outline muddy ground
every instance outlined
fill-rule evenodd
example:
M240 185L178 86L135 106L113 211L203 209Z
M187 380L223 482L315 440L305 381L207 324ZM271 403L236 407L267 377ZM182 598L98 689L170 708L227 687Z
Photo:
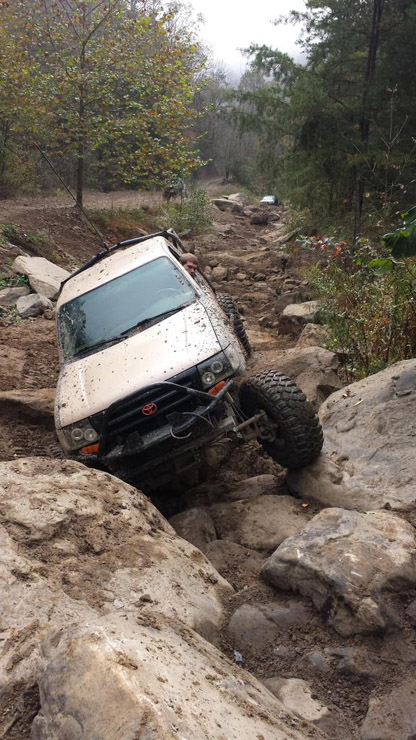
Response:
M245 667L261 679L273 676L302 678L311 682L316 697L331 709L336 720L328 730L328 736L335 740L360 739L360 727L367 711L369 697L377 685L377 694L387 691L400 674L406 675L416 657L407 648L405 638L357 637L343 639L326 624L318 614L313 612L308 623L282 631L278 643L263 651L248 647L243 656ZM242 310L254 351L248 371L273 365L275 353L296 343L294 337L278 337L276 305L277 294L274 279L280 269L269 235L270 227L251 225L247 217L214 210L214 225L199 237L185 240L190 249L194 248L202 264L211 274L217 265L228 267L227 279L216 283L217 288L232 295ZM33 254L40 253L70 269L100 249L99 242L64 196L52 199L0 202L0 222L14 225L30 234L42 231L47 237L47 244L38 249L23 244L0 249L0 274L8 274L11 259L21 250ZM54 321L44 318L28 319L19 323L9 318L0 319L0 359L5 370L0 379L0 390L52 388L59 374ZM222 491L239 480L266 473L276 475L276 493L286 495L285 471L271 461L256 444L252 443L234 451L217 471L211 472L204 486L196 492L185 491L174 501L160 504L168 516L186 506L222 501ZM13 403L3 401L0 405L0 460L28 455L61 456L49 416L27 413ZM224 562L221 572L236 588L227 609L230 615L242 604L274 602L277 593L260 580L239 556ZM307 657L325 649L364 647L377 657L383 652L383 675L350 671L319 671ZM137 207L152 200L150 194L116 193L87 196L88 207L113 209ZM221 648L232 658L235 648L225 624ZM297 260L287 268L288 289L293 275L303 277ZM135 236L128 232L109 235L116 238ZM310 607L306 600L296 596L296 601ZM267 557L267 553L259 553L259 562ZM308 288L305 284L304 291L307 299Z

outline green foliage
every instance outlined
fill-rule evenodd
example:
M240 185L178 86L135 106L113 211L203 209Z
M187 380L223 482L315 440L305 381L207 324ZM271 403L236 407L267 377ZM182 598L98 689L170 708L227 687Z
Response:
M306 63L298 64L280 51L262 46L249 48L252 60L251 73L257 72L257 86L236 90L235 114L244 130L255 132L261 140L259 164L264 181L269 183L272 190L289 200L295 209L309 209L317 226L341 220L354 236L367 229L368 222L376 222L381 230L389 226L393 214L416 196L414 173L416 158L416 98L413 81L416 73L416 5L411 2L386 3L379 0L306 0L304 12L291 12L287 18L278 19L282 23L301 22L304 27L301 44L307 58Z
M0 244L4 245L8 242L36 252L41 251L42 247L48 242L48 234L43 231L39 231L29 234L20 229L13 224L4 224L0 226Z
M326 265L320 269L316 265L309 277L321 303L321 318L330 328L333 339L330 346L343 356L348 379L353 380L381 370L392 363L415 356L416 350L416 264L414 260L408 260L398 263L380 255L380 248L375 248L364 240L359 240L350 249L344 244L336 256L328 254Z
M127 209L120 208L118 209L92 210L88 209L87 213L92 222L101 228L113 230L141 228L144 216L144 212L141 208Z
M9 277L0 277L0 290L7 288L14 287L21 287L29 284L27 275L17 274Z
M211 219L209 215L207 195L205 191L195 186L192 186L187 197L183 199L181 203L172 203L165 206L162 213L161 217L158 221L161 228L172 228L176 231L181 232L187 230L197 233L207 227L211 225Z
M382 239L383 244L390 250L393 257L396 258L416 256L416 205L408 211L400 215L403 222L401 226L393 232L385 235Z
M76 177L78 201L82 200L85 172L90 171L95 180L108 188L123 184L150 187L160 183L171 173L188 173L200 164L189 132L198 114L192 107L193 96L198 88L197 78L202 62L200 52L194 41L192 32L181 18L181 5L172 3L167 9L159 2L120 0L74 0L55 3L16 1L0 4L0 184L8 182L18 151L24 151L34 137L52 156L59 169L65 168Z

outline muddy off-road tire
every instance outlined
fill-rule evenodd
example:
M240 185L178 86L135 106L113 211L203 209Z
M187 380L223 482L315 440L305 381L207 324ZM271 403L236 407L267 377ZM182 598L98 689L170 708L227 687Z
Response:
M320 453L323 443L323 432L319 421L312 407L304 395L297 387L293 380L276 371L264 371L251 377L240 387L240 405L243 412L249 417L254 415L264 410L271 422L277 424L276 441L260 440L265 451L277 462L284 467L292 470L303 467L312 462Z
M240 342L246 356L249 357L251 353L251 346L245 330L244 324L238 309L232 297L227 294L217 294L217 300L219 304L228 317L229 317L233 327L234 332Z

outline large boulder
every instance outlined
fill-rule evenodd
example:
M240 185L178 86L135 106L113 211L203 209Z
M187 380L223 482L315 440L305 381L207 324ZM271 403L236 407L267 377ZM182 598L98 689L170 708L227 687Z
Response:
M335 353L320 346L309 346L307 347L296 347L289 349L283 354L280 355L278 360L279 366L278 370L294 379L298 379L304 373L312 371L318 371L322 372L337 371L340 364L338 357Z
M236 193L228 195L228 200L234 201L243 206L247 206L249 201L249 200L248 196L244 193L242 193L238 192L240 193Z
M250 223L254 225L267 225L269 222L269 214L267 210L263 210L252 214L250 218Z
M126 620L105 619L86 628L56 636L52 656L40 681L40 696L41 710L33 723L32 740L148 740L173 740L177 738L197 740L251 740L258 738L271 740L324 740L324 736L307 725L297 730L293 714L258 681L249 674L235 666L193 631L161 617L135 620L131 616Z
M216 265L212 270L211 276L212 280L217 281L227 280L229 272L229 268L227 266L223 265Z
M416 736L416 679L411 677L401 681L388 692L379 696L372 697L369 702L369 708L360 733L361 740L413 740Z
M307 322L314 323L319 309L319 302L314 300L301 303L290 304L284 308L279 319L279 323L278 327L281 334L299 334Z
M312 323L307 323L297 341L296 346L301 348L315 346L325 347L330 340L331 336L329 331L325 326Z
M243 206L238 202L225 197L223 198L218 198L211 200L212 204L222 211L230 211L234 213L243 214Z
M204 553L207 545L217 538L214 524L212 519L208 512L204 509L199 507L194 507L173 516L169 521L178 535L192 544Z
M266 357L262 358L259 365L265 368L272 367L296 381L297 386L303 391L309 401L317 408L332 393L340 389L342 384L337 372L340 364L337 354L317 345L304 347L296 347L283 351L274 351L268 352Z
M22 296L17 299L16 304L17 312L21 318L26 318L38 316L47 311L53 310L53 305L51 301L43 295L36 293Z
M249 653L256 656L266 653L272 653L276 644L283 633L302 627L310 626L313 620L312 609L296 602L291 601L287 603L282 602L260 603L245 603L238 607L232 616L227 629L228 634L232 645L244 654Z
M301 531L312 517L307 508L302 506L300 501L289 496L264 495L253 499L217 504L210 506L210 511L219 538L229 540L250 549L271 552L285 539Z
M386 507L414 509L416 505L416 457L415 452L416 422L415 406L416 398L416 359L402 362L332 394L321 407L320 414L325 440L321 456L308 467L288 474L288 484L293 491L306 498L316 500L325 505L365 511Z
M416 586L416 535L413 527L393 514L385 512L372 512L365 514L335 508L323 510L300 533L284 541L262 567L262 575L267 582L279 588L293 590L311 598L315 606L328 617L329 621L341 635L377 632L399 623L399 616L394 605L394 594L403 593Z
M0 307L10 307L16 305L17 300L21 297L30 294L30 288L25 285L18 287L11 287L0 290Z
M232 588L216 571L201 552L180 538L143 494L106 473L91 470L76 462L36 458L25 458L0 464L0 536L2 555L0 566L0 597L3 641L0 659L0 717L8 707L12 716L23 695L36 683L43 664L42 640L71 624L80 625L105 615L118 615L121 619L151 619L158 615L163 615L214 640L223 617L222 597L232 592Z
M62 282L71 274L66 270L56 265L45 258L41 257L18 256L14 261L12 265L13 271L19 274L27 275L31 287L34 292L51 299L55 298L59 291Z
M242 588L247 587L247 585L258 580L261 567L265 559L265 555L227 540L214 540L205 546L204 553L219 573L228 580L230 572L232 573L233 583Z
M345 725L345 719L335 711L331 712L329 708L316 697L316 693L310 683L304 680L296 678L288 678L274 677L264 680L265 686L279 699L288 710L292 712L301 719L309 722L319 727L328 733L331 738L336 732L337 725L341 722ZM348 729L344 727L345 735L346 740L352 737Z

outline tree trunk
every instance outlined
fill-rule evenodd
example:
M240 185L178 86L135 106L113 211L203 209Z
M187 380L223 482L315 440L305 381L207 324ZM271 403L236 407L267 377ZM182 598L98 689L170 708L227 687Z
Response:
M76 195L77 199L77 205L82 207L83 201L84 171L85 149L85 93L83 80L81 82L79 92L78 123L78 137L77 160L77 191ZM82 74L85 68L85 47L83 44L81 52L80 64L81 74Z
M367 151L370 137L370 122L368 116L368 98L374 76L378 49L380 31L380 27L384 4L384 0L373 0L373 12L371 29L369 39L366 68L365 72L361 103L361 112L359 124L360 135L363 153ZM359 166L357 170L355 194L355 221L354 228L355 236L358 232L362 213L363 195L363 181Z

